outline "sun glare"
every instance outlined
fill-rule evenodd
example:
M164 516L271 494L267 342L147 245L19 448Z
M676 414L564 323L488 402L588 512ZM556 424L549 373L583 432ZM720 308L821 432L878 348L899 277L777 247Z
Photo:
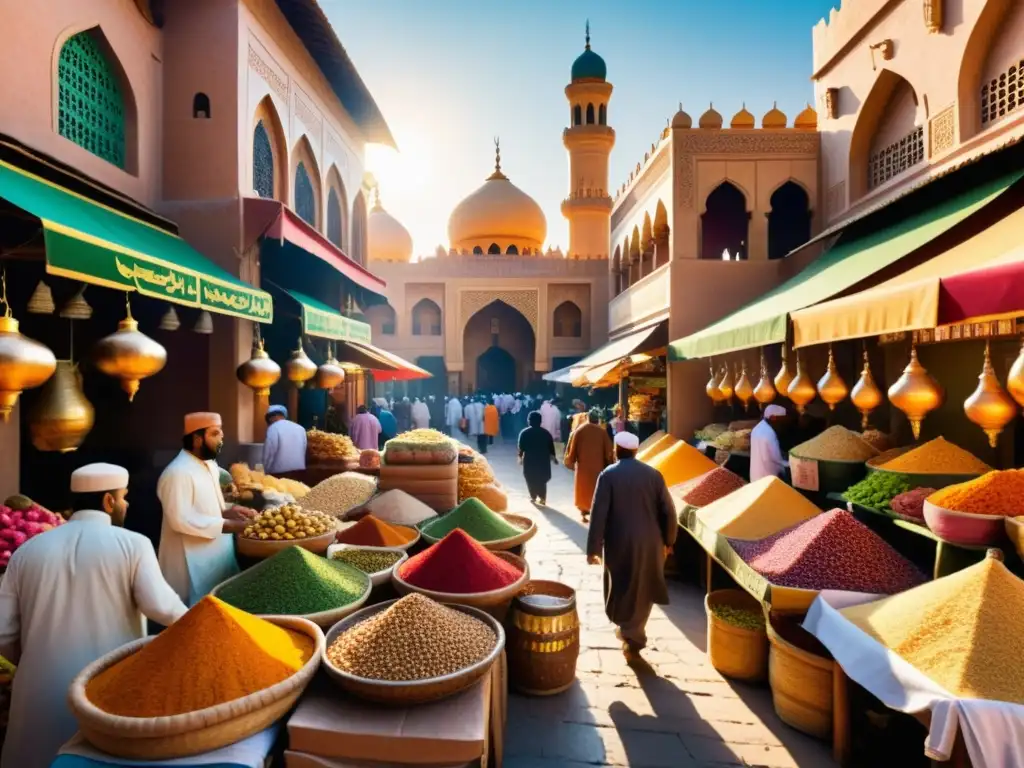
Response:
M419 138L414 137L401 142L402 151L398 152L387 146L376 144L366 145L366 170L373 174L380 186L382 195L385 199L391 194L403 195L413 191L421 190L426 186L430 171L429 151Z

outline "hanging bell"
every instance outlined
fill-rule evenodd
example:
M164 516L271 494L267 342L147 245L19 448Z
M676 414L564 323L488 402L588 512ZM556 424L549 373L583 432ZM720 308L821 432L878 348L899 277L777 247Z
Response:
M327 359L317 368L315 380L317 389L331 390L343 383L345 380L345 372L334 357L333 351L329 346Z
M167 310L162 317L159 324L159 329L166 331L174 331L178 330L181 324L175 309L173 306L169 306Z
M830 410L834 410L836 405L844 400L849 393L849 389L838 372L835 363L831 343L829 349L827 368L825 373L819 381L817 387L819 396L828 406Z
M252 389L257 396L269 396L270 388L280 380L281 374L281 367L270 358L264 347L263 341L258 334L254 335L251 358L236 369L236 376L241 383Z
M40 280L28 302L27 311L33 314L53 314L56 309L52 294L51 288L42 280Z
M193 330L196 334L211 335L214 331L212 317L208 311L204 310L199 314Z
M754 389L753 396L762 410L768 404L774 401L777 395L776 390L768 373L763 348L760 354L760 379L757 385Z
M706 393L714 404L718 404L724 399L719 388L719 380L713 368L713 360L709 364L710 378L705 388Z
M1007 389L1009 393L1019 405L1024 406L1024 345L1023 343L1020 352L1018 356L1012 365L1008 374L1007 385Z
M919 362L916 347L912 347L910 361L900 377L888 390L888 397L893 406L904 413L910 422L915 440L919 438L921 423L927 414L941 406L944 398L944 391Z
M793 379L793 375L788 368L785 345L783 345L781 351L781 367L774 379L775 390L779 393L788 396L789 387Z
M166 349L158 343L138 330L138 322L132 317L130 306L126 295L127 315L119 324L116 332L100 340L93 350L94 363L97 369L106 375L120 379L122 388L128 395L129 402L132 402L140 386L140 380L154 375L164 368L167 358Z
M998 438L1004 427L1016 417L1017 405L1001 386L991 364L989 342L986 341L982 371L979 377L979 383L976 389L964 402L964 410L968 419L982 428L988 437L989 445L994 448L997 446Z
M860 376L851 393L851 400L853 404L862 415L861 430L866 430L869 425L869 414L882 403L883 394L874 381L870 368L868 353L865 348L863 355L864 361L864 367Z
M44 345L20 334L18 321L9 314L9 308L6 315L0 315L0 421L7 423L19 396L23 390L40 386L52 376L56 367L56 359L52 352Z
M745 410L747 410L754 395L753 387L748 377L746 362L744 361L742 366L742 370L740 375L736 382L734 390L735 395L743 404Z
M300 387L315 376L318 368L306 354L303 348L301 337L297 349L292 352L290 358L285 364L284 368L287 380Z
M798 413L803 414L806 407L809 404L815 399L816 393L815 386L809 375L804 371L802 360L799 354L797 356L797 363L796 374L789 385L787 393L788 397L796 406Z
M729 369L728 364L723 364L723 373L719 381L719 389L721 393L723 402L729 402L734 394L734 379Z
M93 310L84 297L86 286L83 284L73 297L64 307L60 313L60 317L73 320L87 320L91 318Z
M29 429L34 447L40 451L65 453L75 450L83 441L92 428L94 421L94 408L82 392L81 379L77 366L70 361L57 361L55 373L40 392L38 399L28 419Z

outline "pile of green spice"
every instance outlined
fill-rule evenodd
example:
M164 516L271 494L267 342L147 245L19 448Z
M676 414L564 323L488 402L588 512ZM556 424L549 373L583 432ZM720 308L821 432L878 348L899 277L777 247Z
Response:
M906 492L912 490L911 478L907 475L890 472L873 472L859 482L849 487L843 496L845 500L875 509L891 512L890 502L896 496Z
M376 551L368 549L344 549L333 553L332 560L343 562L353 566L368 574L375 574L390 568L402 558L402 553L386 551Z
M509 522L499 514L492 511L479 499L472 497L467 499L447 514L423 527L421 532L435 539L441 539L456 528L461 529L474 539L485 543L509 538L522 534L523 530Z
M716 617L733 626L752 631L764 630L765 624L765 619L762 612L723 604L711 605L711 611Z
M217 597L233 606L253 614L294 615L307 615L340 608L355 602L367 591L370 576L353 566L342 562L330 561L295 545L285 549L244 572L217 592Z

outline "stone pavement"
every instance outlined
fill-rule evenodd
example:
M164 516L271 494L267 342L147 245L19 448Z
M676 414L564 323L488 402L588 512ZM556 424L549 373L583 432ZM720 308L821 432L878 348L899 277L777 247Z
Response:
M643 654L650 668L636 671L625 664L621 650L603 610L600 568L587 566L584 553L587 532L572 504L572 472L555 466L545 509L530 505L513 446L497 442L487 454L500 481L510 493L510 511L536 519L539 531L526 548L532 577L561 581L576 589L581 623L581 651L574 688L554 697L510 696L505 768L581 768L588 765L631 766L635 768L688 768L692 766L762 766L774 768L830 768L833 764L828 745L805 736L783 724L774 713L769 689L727 681L713 669L706 659L703 591L692 585L670 582L670 606L656 606L648 625L649 645Z

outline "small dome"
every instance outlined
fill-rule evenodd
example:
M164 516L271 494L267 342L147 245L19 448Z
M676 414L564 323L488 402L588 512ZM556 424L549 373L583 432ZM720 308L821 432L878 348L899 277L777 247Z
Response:
M723 123L723 117L711 105L708 110L702 114L699 120L699 127L703 129L718 129L722 127Z
M674 116L671 123L672 128L688 129L692 128L692 117L682 109L682 106L680 102L679 109Z
M787 117L782 111L777 108L777 103L773 103L773 108L766 113L762 119L762 128L785 128L787 124Z
M586 27L585 50L574 62L571 69L571 79L574 83L579 80L606 80L607 70L606 64L602 57L591 50L590 41L589 20Z
M376 201L367 218L368 250L370 261L410 262L413 252L413 241L410 234L402 224L382 207L378 192Z
M744 105L740 111L735 114L732 119L730 125L731 129L751 129L755 128L755 116L747 110Z
M818 126L818 117L816 112L809 104L805 109L799 113L795 120L794 127L798 129L811 130L816 130Z

